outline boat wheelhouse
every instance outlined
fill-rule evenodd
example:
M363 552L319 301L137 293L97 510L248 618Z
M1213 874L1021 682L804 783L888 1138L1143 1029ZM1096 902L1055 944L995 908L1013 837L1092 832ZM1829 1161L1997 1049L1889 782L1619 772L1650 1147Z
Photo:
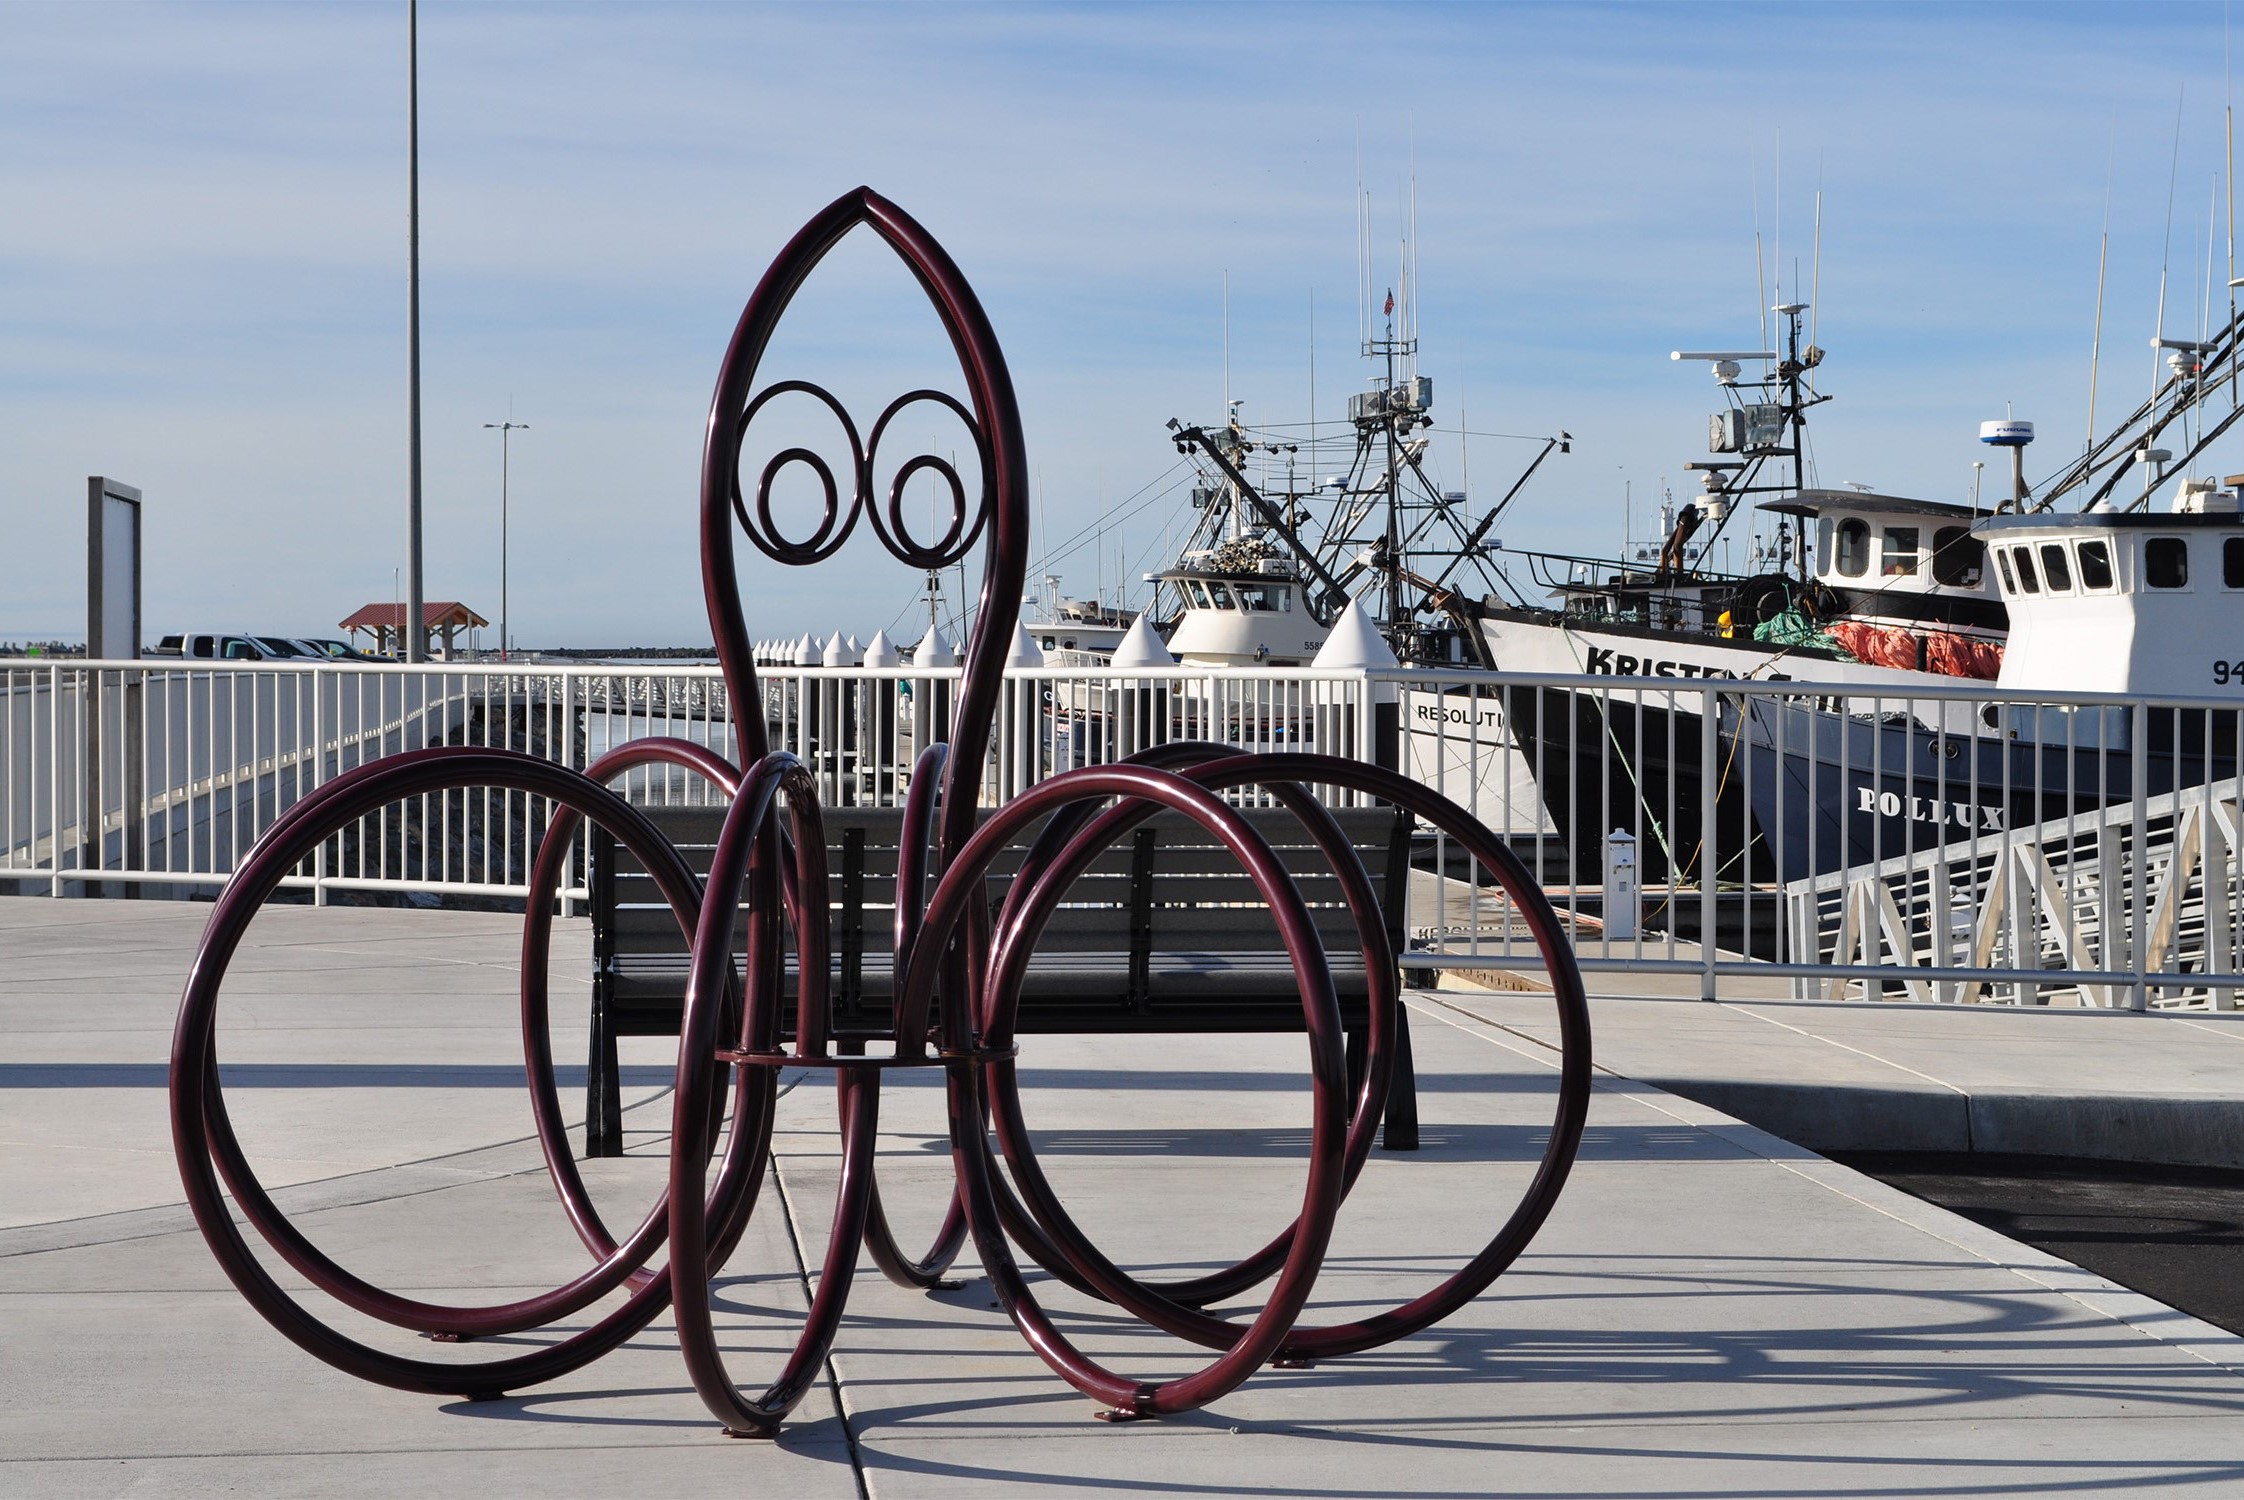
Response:
M1827 632L1850 657L1872 666L1990 680L1998 674L2010 621L1974 529L1988 517L1968 505L1868 493L1811 488L1791 499L1766 502L1762 509L1796 517L1813 536L1811 582L1803 595ZM1749 612L1762 614L1766 601L1747 600Z
M2244 685L2244 525L2235 488L2186 491L2183 510L2165 513L2103 511L1999 515L1980 526L2012 622L2002 684L2023 689L2065 688L2162 696L2224 695Z
M1174 567L1152 576L1184 600L1168 640L1169 650L1184 662L1202 665L1256 665L1292 667L1308 665L1325 642L1330 630L1308 607L1301 580L1290 559L1257 537L1244 536L1210 549L1185 554Z
M1046 575L1044 596L1025 598L1021 625L1049 663L1058 666L1097 666L1107 664L1137 618L1137 612L1099 599L1075 599L1061 596L1058 575Z

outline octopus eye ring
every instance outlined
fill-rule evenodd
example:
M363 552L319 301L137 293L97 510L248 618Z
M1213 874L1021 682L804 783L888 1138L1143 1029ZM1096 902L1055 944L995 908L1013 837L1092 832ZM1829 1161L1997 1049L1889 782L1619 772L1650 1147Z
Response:
M841 402L823 387L803 380L784 380L762 389L730 426L727 495L735 519L754 544L775 562L798 567L831 557L849 537L865 504L865 451L855 424ZM823 407L839 424L849 445L850 495L846 508L842 503L840 483L826 457L804 446L790 446L775 454L761 469L752 512L739 484L738 464L748 431L756 416L777 397L789 394L806 395ZM811 536L800 542L783 537L770 509L777 475L796 463L809 468L823 489L823 514Z
M933 404L951 412L972 436L983 477L982 491L969 528L966 486L954 463L932 454L920 454L901 464L889 484L885 521L881 509L868 505L868 514L889 551L908 566L925 569L945 568L962 559L980 537L995 506L989 478L991 468L980 425L965 405L945 392L923 389L910 392L890 403L875 422L866 449L867 481L876 469L879 446L895 418L913 405ZM907 481L920 472L934 473L948 488L952 511L947 529L933 543L914 539L902 512Z

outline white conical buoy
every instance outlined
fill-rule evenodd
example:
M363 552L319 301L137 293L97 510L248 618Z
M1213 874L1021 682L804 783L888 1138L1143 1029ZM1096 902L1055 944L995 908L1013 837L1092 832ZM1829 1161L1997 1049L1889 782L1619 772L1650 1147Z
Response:
M958 662L958 654L944 639L939 631L932 630L913 650L913 665L917 667L944 667L955 666Z
M856 665L857 657L838 630L826 644L822 653L823 664L828 667L843 667Z
M1009 651L1005 664L1008 668L1039 667L1046 664L1045 655L1025 626L1017 623L1015 639Z
M1111 665L1116 668L1165 668L1174 665L1174 658L1152 629L1149 616L1141 612L1112 653Z
M820 655L818 644L810 634L806 633L795 644L793 655L793 664L799 666L810 666L818 664Z
M864 648L862 659L863 665L869 668L893 668L902 664L901 654L889 639L884 630L880 630Z
M1351 600L1335 623L1326 641L1319 649L1311 664L1314 668L1333 670L1377 670L1398 668L1399 660L1356 601Z

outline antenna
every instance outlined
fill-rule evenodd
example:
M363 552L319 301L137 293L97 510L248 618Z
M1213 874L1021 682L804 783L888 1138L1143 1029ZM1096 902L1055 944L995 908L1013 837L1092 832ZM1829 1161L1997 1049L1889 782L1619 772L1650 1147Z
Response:
M2209 347L2210 297L2214 266L2214 242L2218 228L2220 204L2220 178L2215 174L2211 185L2203 277L2201 283L2201 302L2198 342ZM2202 436L2204 422L2203 413L2198 408L2197 393L2193 392L2188 415L2196 417L2195 430ZM2199 444L2193 443L2190 449L2190 478L2195 478L2195 463ZM2202 356L2198 366L2202 372Z
M1413 124L1410 151L1410 175L1408 197L1408 225L1406 242L1408 262L1408 281L1410 297L1405 310L1407 336L1413 347L1409 372L1415 377L1415 346L1418 335L1416 294L1418 269L1416 223L1417 204L1415 162L1415 137Z
M2101 238L2095 315L2091 355L2091 381L2088 405L2087 443L2084 452L2093 453L2096 431L2095 416L2100 358L2101 321L2103 312L2108 257L2110 188L2107 183L2106 224Z
M2200 342L2206 341L2210 324L2210 295L2214 266L2214 247L2219 225L2220 195L2220 178L2216 173L2210 182L2207 233L2204 264L2200 290L2200 322L2197 337Z
M1356 135L1355 209L1357 222L1356 249L1358 281L1359 348L1368 348L1369 338L1368 322L1369 276L1368 258L1369 230L1367 219L1367 197L1363 185L1362 132L1359 118Z
M2178 179L2178 158L2182 127L2182 112L2186 91L2186 82L2177 90L2177 118L2170 172L2170 180L2154 341L2163 341L2163 320L2170 262L2172 221L2176 186ZM2154 351L2152 370L2152 397L2155 402L2159 384L2159 355Z
M1776 301L1784 301L1781 283L1782 253L1782 165L1781 126L1775 130L1774 165L1773 259L1776 273Z
M2093 455L2096 431L2095 413L2100 363L2100 339L2108 259L2109 227L2116 160L2117 107L2115 103L2107 166L2107 187L2100 247L2095 320L2091 356L2091 382L2088 407L2088 427L2085 454Z
M1472 494L1469 476L1469 425L1464 395L1463 360L1460 354L1460 372L1458 386L1458 405L1461 467L1460 482L1467 498Z
M1222 374L1224 411L1228 421L1231 413L1229 385L1230 342L1229 337L1229 285L1228 268L1222 272Z
M1810 308L1811 322L1809 343L1811 348L1817 346L1818 311L1820 304L1820 260L1821 214L1820 165L1819 163L1819 183L1815 196L1815 211Z
M2235 250L2235 162L2233 116L2233 87L2228 9L2224 4L2224 117L2226 152L2228 229L2227 246L2230 329L2232 344L2229 366L2232 412L2238 405L2237 373L2233 345L2233 338L2237 317Z
M1765 348L1769 343L1767 313L1770 299L1767 293L1767 280L1763 257L1763 244L1759 214L1758 183L1758 156L1749 158L1752 188L1756 261L1756 287L1755 304L1759 312L1762 344Z
M1401 236L1398 252L1397 278L1400 291L1397 308L1403 341L1407 347L1412 289L1410 282L1411 263L1409 233L1412 208L1407 183L1398 206L1399 229ZM1390 320L1387 332L1390 339L1395 338L1396 321ZM1407 381L1409 371L1409 357L1406 352L1404 376Z

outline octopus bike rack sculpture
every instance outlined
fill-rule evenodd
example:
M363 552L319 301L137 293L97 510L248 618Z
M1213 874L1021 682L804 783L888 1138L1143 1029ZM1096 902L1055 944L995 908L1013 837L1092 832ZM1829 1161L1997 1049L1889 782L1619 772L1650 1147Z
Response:
M1216 744L1172 744L1122 762L1057 774L991 813L975 806L1028 559L1027 468L1013 385L982 307L945 250L895 205L862 188L822 210L783 250L749 300L727 350L707 422L700 514L704 593L739 744L740 766L683 739L635 740L580 772L508 750L443 747L389 755L338 777L295 804L260 838L213 909L182 998L171 1069L171 1123L186 1193L205 1238L237 1289L290 1340L341 1370L400 1389L487 1399L576 1371L671 1308L692 1384L730 1435L770 1436L806 1391L835 1338L861 1248L898 1284L935 1287L970 1235L999 1301L1037 1354L1114 1420L1182 1413L1220 1398L1265 1362L1296 1363L1367 1350L1429 1327L1480 1293L1519 1255L1552 1208L1578 1147L1590 1084L1589 1029L1580 976L1554 910L1519 860L1464 808L1389 770L1315 753L1243 754ZM244 1156L219 1081L214 1036L220 985L246 927L283 879L354 821L405 797L468 788L504 788L554 805L531 872L521 967L522 1035L533 1110L550 1180L591 1262L574 1280L523 1300L474 1306L419 1300L374 1286L328 1256L281 1213ZM1067 1212L1032 1152L1013 1060L1020 981L1043 926L1072 882L1100 851L1162 808L1181 813L1218 837L1251 876L1274 917L1298 981L1310 1057L1310 1158L1298 1216L1260 1250L1226 1269L1181 1281L1145 1281L1105 1257ZM1329 1327L1298 1324L1344 1199L1365 1163L1390 1085L1400 1006L1396 961L1363 867L1309 787L1332 786L1403 807L1465 849L1513 902L1552 978L1564 1045L1555 1121L1531 1185L1485 1246L1433 1289L1386 1311ZM949 567L986 537L983 590L952 717L952 742L925 751L909 784L898 876L893 1052L870 1056L833 1034L823 833L814 783L798 759L769 749L734 563L734 525L775 562L806 565L833 555L861 523L912 569ZM551 913L582 820L597 820L645 865L693 945L676 1072L667 1192L622 1236L603 1221L576 1169L556 1093L544 991ZM760 1396L736 1387L713 1331L707 1287L748 1226L770 1158L779 1068L830 1070L836 1077L843 1159L829 1251L793 1354ZM769 340L798 288L837 241L866 225L911 269L952 338L969 400L917 389L889 404L864 436L837 399L802 380L754 385ZM873 1174L882 1074L893 1067L943 1070L956 1189L930 1249L914 1259L891 1232ZM1350 1099L1333 979L1310 916L1279 859L1221 793L1257 787L1294 813L1340 877L1370 973L1367 1073ZM1015 1248L1051 1276L1214 1354L1197 1372L1153 1384L1106 1369L1067 1338L1024 1278ZM620 1293L613 1307L534 1351L477 1363L403 1357L317 1319L254 1255L226 1200L289 1267L357 1314L443 1341L544 1330ZM608 782L651 764L699 773L731 799L706 882ZM784 448L743 486L743 436L765 404L787 392L824 404L851 452L844 474L808 448ZM945 409L971 432L982 475L978 505L952 463L926 453L892 464L881 496L881 447L899 413L926 403ZM807 538L783 537L771 515L774 477L804 466L824 493L824 516ZM950 519L941 537L915 537L901 507L906 481L925 472L950 494ZM1044 823L994 914L985 878L997 853ZM783 1034L782 996L790 930L799 990L791 1048ZM1242 1323L1209 1310L1271 1280L1262 1310ZM745 965L734 964L732 928L746 909Z

